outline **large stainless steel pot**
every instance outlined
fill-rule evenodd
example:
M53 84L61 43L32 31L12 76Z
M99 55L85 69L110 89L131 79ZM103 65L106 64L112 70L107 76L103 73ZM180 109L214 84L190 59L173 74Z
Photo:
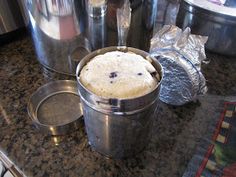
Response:
M108 47L95 51L84 58L79 64L77 68L77 76L79 92L83 107L83 113L85 121L85 125L90 145L97 151L109 157L120 158L132 156L142 150L147 144L149 140L149 136L153 122L154 114L157 107L157 104L160 87L160 83L158 83L153 91L143 96L130 99L119 99L111 98L109 99L97 96L84 87L80 81L80 72L84 65L97 55L116 50L127 52L132 52L140 55L145 58L149 57L152 61L153 65L159 73L162 79L162 68L157 60L149 56L149 54L138 49L123 47Z
M25 13L25 11L22 0L8 1L10 0L0 0L0 35L1 35L14 31L18 29L26 26L28 22L28 19Z
M236 8L221 6L212 3L206 0L183 0L180 6L179 12L177 18L177 26L182 28L191 27L192 33L197 34L208 36L208 41L206 44L206 48L211 51L218 53L227 55L236 56L236 15ZM231 3L227 3L228 6Z
M77 52L78 54L84 53L85 50L89 48L86 39L80 35L85 29L86 21L85 0L31 0L27 0L26 4L30 20L32 37L34 42L35 47L39 62L45 67L58 72L71 75L75 75L76 67L78 62L70 56L78 49L83 51Z

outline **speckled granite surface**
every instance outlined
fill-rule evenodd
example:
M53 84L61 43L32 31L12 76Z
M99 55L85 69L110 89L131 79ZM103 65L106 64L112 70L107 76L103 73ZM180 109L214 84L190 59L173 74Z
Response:
M215 111L217 107L217 102L227 96L236 95L236 58L230 57L226 57L208 53L208 56L211 60L210 64L203 66L203 70L208 81L209 92L207 96L200 98L195 102L179 107L170 106L160 103L160 108L156 116L152 137L148 146L142 153L131 159L123 160L116 160L108 159L97 153L92 151L88 143L85 131L82 125L80 130L66 136L56 137L52 137L42 134L35 129L27 113L27 101L32 93L40 86L49 81L51 79L44 76L41 68L37 61L30 37L26 37L4 46L0 47L0 78L1 82L0 87L0 150L6 154L24 173L27 176L96 176L100 177L111 176L120 176L124 177L131 176L139 177L170 176L182 176L188 162L194 153L194 151L201 138L207 130L207 125L215 115Z

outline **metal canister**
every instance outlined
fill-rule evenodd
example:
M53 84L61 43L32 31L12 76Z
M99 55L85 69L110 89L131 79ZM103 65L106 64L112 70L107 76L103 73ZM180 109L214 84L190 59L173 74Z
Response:
M142 19L145 27L150 30L151 28L152 30L155 21L157 9L157 6L158 0L144 0L143 2Z
M26 3L30 21L30 27L33 40L37 56L38 61L45 67L51 70L61 73L74 76L77 64L80 57L75 59L71 57L72 53L77 53L83 55L85 50L88 54L90 50L87 46L88 40L84 37L83 33L86 27L86 21L85 0L78 1L76 0L59 0L55 1L51 0L43 1L42 0L38 1L27 0Z
M236 29L235 31L236 25L236 9L234 3L231 1L226 1L226 6L221 6L208 1L209 0L183 0L180 5L180 7L177 18L177 24L180 28L185 29L186 27L190 27L193 34L208 36L208 40L206 44L206 49L210 50L210 51L225 55L236 56ZM232 7L226 7L230 5Z
M153 91L145 95L139 97L128 99L105 98L96 95L88 90L80 81L80 73L82 68L92 59L97 55L106 53L112 51L132 52L152 61L152 64L158 72L162 79L162 68L158 61L153 58L147 53L138 49L127 47L108 47L93 52L86 56L78 65L76 74L78 82L78 87L83 107L83 112L87 134L88 136L89 142L93 149L108 157L119 158L129 157L134 155L143 150L149 140L150 133L152 126L155 112L157 105L161 81L157 84Z

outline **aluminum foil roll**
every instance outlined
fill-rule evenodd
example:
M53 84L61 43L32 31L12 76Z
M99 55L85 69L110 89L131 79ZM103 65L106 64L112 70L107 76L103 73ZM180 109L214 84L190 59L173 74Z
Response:
M207 41L207 37L203 36L196 35L192 35L190 28L187 28L183 31L179 28L175 26L165 25L160 31L155 34L151 41L151 45L150 50L151 55L157 58L162 65L164 70L164 75L161 88L160 95L160 99L164 102L168 104L175 105L182 105L186 103L196 99L198 95L205 94L207 90L206 81L201 71L201 62L207 62L205 52L204 45Z

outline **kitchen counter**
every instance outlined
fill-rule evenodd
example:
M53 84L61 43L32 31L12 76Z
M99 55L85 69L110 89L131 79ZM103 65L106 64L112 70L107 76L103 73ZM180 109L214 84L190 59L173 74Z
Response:
M51 72L42 68L36 58L31 38L28 35L6 45L0 47L0 78L1 82L0 87L0 151L6 154L13 163L27 176L39 177L56 176L92 176L103 177L110 176L133 177L178 176L182 176L186 167L203 135L207 133L207 128L210 122L214 120L217 115L216 108L219 100L223 100L227 96L236 96L236 61L235 57L228 57L215 54L208 52L207 56L211 61L210 63L202 66L204 74L207 80L208 91L207 95L200 97L195 101L179 107L167 105L160 102L160 106L155 116L154 126L150 142L145 150L134 158L121 160L108 159L91 149L88 143L84 125L81 125L80 129L70 134L63 136L50 136L40 133L32 124L32 122L27 113L27 103L31 94L39 87L52 80L68 78Z
M169 106L160 102L160 108L156 116L152 137L148 146L145 150L134 158L125 160L116 160L108 159L91 149L88 143L85 131L83 126L77 131L69 135L58 137L53 137L45 135L36 130L27 113L27 102L31 94L40 86L53 79L46 74L36 59L31 39L30 37L23 37L22 39L1 47L0 52L0 114L0 150L5 153L26 176L128 176L181 176L193 154L196 147L204 133L207 131L207 126L213 118L216 104L216 100L221 99L227 96L235 95L236 91L236 75L235 71L236 65L236 60L232 57L227 57L209 53L206 54L211 61L208 65L203 65L203 70L207 80L208 90L208 95L200 98L194 102L179 107Z

